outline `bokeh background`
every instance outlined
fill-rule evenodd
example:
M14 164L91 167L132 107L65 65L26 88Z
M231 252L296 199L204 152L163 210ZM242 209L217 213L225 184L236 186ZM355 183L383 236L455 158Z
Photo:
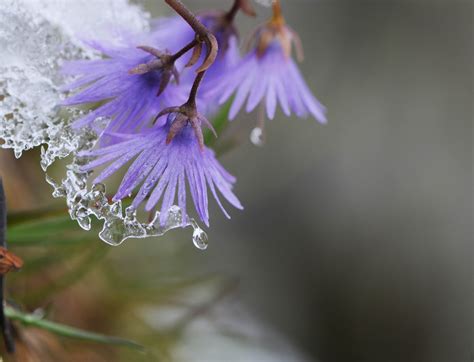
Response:
M329 362L463 362L472 360L472 233L473 11L472 0L286 0L283 4L287 21L300 33L307 57L301 67L309 85L328 110L329 125L321 126L313 120L286 119L281 113L267 125L267 141L263 148L254 147L247 137L255 122L255 115L241 115L230 128L242 141L241 146L224 155L221 160L228 169L238 176L237 193L245 206L245 212L234 211L230 222L214 206L209 249L204 252L195 249L190 241L189 230L174 232L160 239L130 241L109 253L108 263L127 260L152 281L160 272L160 265L173 265L191 275L210 274L237 279L239 287L231 294L257 319L282 336L311 360ZM21 173L25 189L50 191L39 175L36 183L37 155L30 155L15 172ZM257 6L259 19L238 18L243 40L268 14L268 9ZM135 0L154 16L169 15L170 11L160 0ZM202 1L186 1L194 9L227 8L232 1ZM2 167L14 170L8 155L3 154ZM21 208L30 201L18 197L15 207ZM19 186L20 181L6 186L11 194ZM173 268L169 268L166 276L173 279Z

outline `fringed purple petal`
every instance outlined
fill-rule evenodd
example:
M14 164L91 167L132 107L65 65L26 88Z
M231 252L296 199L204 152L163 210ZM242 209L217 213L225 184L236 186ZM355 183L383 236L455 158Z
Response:
M148 175L152 171L155 166L159 156L152 148L146 150L142 153L137 158L128 170L122 181L122 182L114 198L114 199L119 200L125 197L131 193Z
M198 178L198 194L200 198L200 202L202 203L202 210L203 212L201 216L200 214L202 221L207 225L205 226L209 226L208 202L207 188L206 184L206 180L204 175L203 168L196 165L198 167L196 167Z
M167 164L165 158L160 158L156 164L152 172L148 176L142 185L137 195L131 205L136 209L145 199L149 194L152 189L156 184L158 179L160 178L163 173L165 169Z
M138 192L131 205L136 208L147 199L144 210L151 211L161 202L160 224L164 225L167 221L169 210L175 201L177 193L177 202L182 211L183 225L187 224L188 214L186 207L186 178L196 212L203 223L209 226L208 197L208 186L212 195L225 215L229 217L219 197L218 190L230 204L238 208L242 207L232 191L232 186L235 180L217 161L213 152L208 149L200 150L199 145L195 138L192 128L182 130L168 146L165 142L169 125L149 129L119 143L89 152L87 156L99 156L83 168L92 170L101 165L110 163L99 175L94 182L101 182L116 172L128 162L134 160L122 180L114 199L119 200L124 198L139 187Z
M215 85L213 90L207 91L210 97L219 93L218 101L221 105L235 93L235 97L229 113L229 121L235 118L248 97L247 103L245 108L246 112L252 112L265 97L265 106L268 119L274 119L278 103L285 115L290 116L293 111L298 117L305 117L309 113L322 123L326 123L325 109L311 93L293 60L287 58L280 46L276 43L271 45L263 56L258 56L255 50L251 52L226 74L222 76L219 83Z
M277 102L276 91L274 86L275 85L271 83L271 80L270 80L267 91L266 100L266 107L267 117L271 120L274 118L276 110Z
M249 112L253 111L263 98L268 85L269 77L267 74L262 74L258 80L254 82L254 86L251 91L249 97L247 104L246 111Z
M202 195L198 173L193 160L189 164L187 169L188 173L188 178L194 203L195 209L202 221L204 218L205 213L203 209Z
M126 153L115 161L109 166L105 169L94 179L93 183L95 184L103 182L105 180L115 173L128 162L136 156L141 150L140 149L136 149L134 150Z
M115 153L110 153L98 158L84 166L81 167L81 171L90 171L105 164L110 162L111 161L116 159L121 156L123 152L117 152Z
M217 193L215 188L214 183L211 176L210 177L210 173L206 170L205 173L207 183L214 197L220 208L226 217L229 219L231 218L230 216L223 206Z
M240 85L232 105L230 110L229 113L229 120L233 120L237 114L240 110L246 99L250 91L250 90L254 83L254 79L252 77L248 77L246 78L245 78L241 85Z
M163 226L165 225L168 217L170 207L173 205L175 197L176 190L178 179L178 174L182 166L179 164L173 168L170 177L166 191L164 195L161 209L160 214L160 225Z
M151 211L153 209L160 199L166 186L169 182L170 176L172 169L169 163L164 171L157 185L151 194L145 206L145 210L147 211Z
M226 172L225 173L221 172L222 167L218 161L213 157L208 157L204 167L212 178L213 182L221 193L227 200L231 204L238 209L244 209L240 202L237 198L232 191L233 183L227 181L228 176L230 176L235 180L233 177Z
M185 177L184 166L180 171L178 177L178 205L180 208L182 212L182 224L183 226L187 224L188 220L186 204L186 188Z
M274 85L277 95L279 103L283 111L286 116L290 116L291 112L287 96L281 80L280 78L274 77L273 82L274 80Z
M324 106L314 97L306 84L299 70L294 62L291 59L288 64L292 77L297 85L302 99L309 112L313 115L315 119L322 123L327 123L327 119L325 114L326 110Z
M117 152L121 154L125 151L136 148L137 146L140 147L143 145L138 142L138 136L129 140L122 142L119 144L99 148L94 150L79 153L80 156L87 156L94 157L110 153Z

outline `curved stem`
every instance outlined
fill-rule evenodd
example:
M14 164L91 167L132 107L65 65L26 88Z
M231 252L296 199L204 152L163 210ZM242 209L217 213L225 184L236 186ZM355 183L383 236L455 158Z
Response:
M198 73L193 83L192 90L191 88L190 94L188 100L188 104L194 107L196 106L196 98L199 87L203 78L205 74L205 71L201 71L203 72Z
M272 9L273 7L273 14L276 18L277 17L281 16L282 13L280 0L273 0Z
M191 11L187 9L185 5L179 0L165 0L165 2L179 14L193 29L198 35L203 36L207 36L209 31L197 18Z
M171 61L175 61L197 45L198 45L198 41L195 39L192 41L180 50L171 56Z
M280 0L273 0L273 4L272 8L273 10L273 14L271 22L277 24L284 24L285 22L281 6Z
M196 39L190 43L172 57L180 56L201 42L205 42L208 47L208 53L205 61L197 71L198 73L194 81L187 103L196 109L195 102L198 89L205 72L212 64L217 56L218 46L216 38L214 36L199 20L180 0L165 0L165 2L179 14L192 28L196 34ZM236 5L240 6L240 1L236 1Z
M11 353L15 352L15 344L12 332L10 323L8 319L5 314L4 307L5 309L5 275L1 275L0 278L0 324L2 332L5 345L7 352ZM7 216L6 199L5 195L2 180L0 176L0 246L6 249L6 238Z
M240 4L240 0L235 0L233 5L231 9L226 13L225 17L228 22L231 23L234 21L235 17L240 9L241 5Z

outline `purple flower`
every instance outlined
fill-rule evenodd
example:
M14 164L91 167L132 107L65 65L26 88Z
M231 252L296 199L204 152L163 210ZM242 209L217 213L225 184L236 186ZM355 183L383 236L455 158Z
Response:
M238 65L221 78L219 84L207 92L210 97L217 95L219 104L224 104L235 92L235 98L232 104L229 115L230 120L234 119L247 100L245 111L252 112L259 104L263 103L266 110L266 114L269 119L274 118L278 103L286 116L290 116L293 111L298 117L305 117L309 114L322 123L326 123L326 109L314 96L306 84L297 66L291 57L291 47L293 41L297 41L296 34L285 26L276 27L272 24L258 30L256 39L257 45Z
M225 23L225 13L218 11L203 11L197 16L203 24L213 33L217 40L219 45L219 50L218 55L215 61L207 71L201 86L201 90L203 94L208 94L207 90L215 88L216 84L224 74L235 67L241 59L240 55L238 38L236 30L232 23ZM168 49L172 52L176 52L194 39L194 33L189 25L179 16L159 19L154 22L152 34L153 44L162 49ZM196 67L203 62L206 51L203 49L201 57L196 66L184 69L185 64L189 61L191 54L185 56L178 60L176 64L178 69L182 71L181 80L187 84L191 83L194 80ZM206 97L206 103L209 107L209 102L213 103L212 97ZM211 106L210 109L216 108Z
M147 211L153 210L162 198L161 205L160 224L165 225L170 208L173 204L177 193L177 202L182 211L184 226L188 220L186 205L186 180L192 197L196 211L202 221L209 227L208 200L208 188L225 215L230 218L219 198L217 190L231 205L242 210L242 206L232 191L232 187L236 180L219 163L216 159L213 151L205 147L201 147L196 136L196 130L192 127L191 122L179 129L170 142L169 136L176 117L176 113L170 113L164 125L147 129L140 133L133 135L122 135L122 141L116 144L88 152L83 155L97 158L82 168L86 171L93 170L102 165L109 164L95 179L93 183L100 183L115 173L130 161L134 160L124 177L118 190L113 199L120 200L126 197L135 190L139 188L131 206L136 209L148 197L145 207Z
M137 70L140 66L151 64L158 59L145 50L136 48L136 44L121 48L109 47L95 43L90 44L109 58L68 62L63 67L63 73L67 75L80 76L77 80L62 88L68 91L79 90L76 94L65 100L63 105L79 105L106 102L72 124L77 128L90 125L96 119L100 117L112 118L106 130L112 132L128 133L142 128L148 125L157 113L164 108L186 99L188 90L186 86L181 87L171 82L164 90L160 87L169 75L164 67L146 72L141 72ZM162 91L158 98L156 94Z
M185 101L195 76L195 68L184 69L192 54L188 54L176 61L176 72L182 72L180 85L170 81L171 75L156 64L159 60L150 49L168 50L167 54L176 52L194 39L194 33L190 26L180 16L156 20L152 33L145 36L125 38L119 48L89 41L89 45L107 57L103 59L74 61L66 63L62 70L64 75L78 77L75 81L63 87L64 91L78 91L62 103L71 106L104 102L94 110L73 123L73 127L78 128L91 125L97 118L106 118L110 119L105 132L130 133L148 126L160 110ZM226 39L227 48L222 48L216 61L208 71L202 85L202 90L213 88L216 80L226 71L235 65L240 58L236 36L224 27L216 27L219 17L207 15L203 18L206 24L218 32L217 39ZM218 105L208 97L205 102L199 102L206 105L203 113L210 113Z
M223 76L226 74L237 65L241 58L240 54L238 36L237 31L232 23L226 22L225 17L226 13L217 11L209 11L207 12L202 12L199 16L199 18L204 25L215 35L219 45L219 53L213 65L208 69L201 88L204 95L207 89L213 89ZM211 99L207 99L207 101L212 101Z

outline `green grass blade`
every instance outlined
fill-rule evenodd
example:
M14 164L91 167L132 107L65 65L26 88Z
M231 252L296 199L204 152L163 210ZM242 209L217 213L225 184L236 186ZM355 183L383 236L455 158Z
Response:
M17 224L9 228L8 233L8 240L12 245L19 246L38 246L43 245L67 243L71 244L77 242L93 238L92 234L86 232L79 228L76 222L72 221L66 212L61 215L57 215L44 218L35 219Z
M28 326L32 326L46 330L58 335L65 337L84 340L92 342L121 346L144 352L145 347L133 341L117 337L100 334L86 331L54 322L43 319L35 315L23 313L11 307L7 306L5 308L5 313L8 318L19 321Z

